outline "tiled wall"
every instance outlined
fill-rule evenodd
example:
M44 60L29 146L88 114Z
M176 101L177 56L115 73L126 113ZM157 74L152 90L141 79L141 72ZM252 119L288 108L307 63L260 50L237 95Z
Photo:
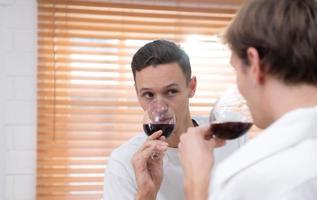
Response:
M0 200L31 200L35 199L35 181L36 159L36 59L36 43L37 25L36 21L37 15L36 0L0 0L0 100Z

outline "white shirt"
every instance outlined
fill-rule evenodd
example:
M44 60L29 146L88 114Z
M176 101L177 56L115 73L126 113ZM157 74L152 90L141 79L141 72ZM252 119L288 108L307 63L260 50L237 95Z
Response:
M286 114L253 140L250 141L223 162L217 167L213 176L210 191L211 192L210 199L213 200L317 200L317 107L313 108L299 109Z
M136 189L136 185L135 176L131 162L131 160L134 154L146 140L147 136L143 133L134 137L130 140L113 151L110 158L105 172L104 187L104 200L130 200L135 199ZM177 148L168 148L165 156L163 162L164 177L159 191L157 196L157 200L184 200L183 173L180 161L178 155ZM229 155L245 142L245 137L241 137L240 139L230 141L226 147L217 149L214 155L217 163Z

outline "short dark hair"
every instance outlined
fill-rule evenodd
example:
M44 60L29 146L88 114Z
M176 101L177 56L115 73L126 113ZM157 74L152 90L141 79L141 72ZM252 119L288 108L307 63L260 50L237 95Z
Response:
M134 79L135 79L135 75L137 71L140 71L145 68L149 66L157 67L157 65L164 64L174 63L174 62L178 63L186 79L187 84L191 78L191 67L188 55L177 45L173 42L165 40L156 40L146 44L137 51L134 55L132 60L131 65L132 70Z
M258 51L261 61L261 67L263 71L277 78L287 84L300 84L304 83L313 85L317 85L317 2L314 0L249 0L241 9L228 28L225 34L225 40L229 45L232 50L243 61L245 65L249 64L246 50L250 47L254 47Z

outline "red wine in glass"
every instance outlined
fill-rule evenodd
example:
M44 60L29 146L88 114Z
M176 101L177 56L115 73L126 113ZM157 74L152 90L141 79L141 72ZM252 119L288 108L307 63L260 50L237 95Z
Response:
M148 136L152 135L153 133L158 131L161 130L162 130L163 134L162 135L166 138L170 136L174 129L175 124L153 124L149 123L151 124L143 124L143 128L145 132Z
M211 111L209 120L210 122L210 135L206 136L206 138L211 138L214 136L221 139L227 140L236 139L244 134L252 127L253 123L252 117L249 109L247 105L245 100L238 90L236 86L233 86L226 90L224 94L216 103L212 111Z
M218 138L228 140L235 139L243 135L251 128L253 124L249 122L223 122L221 123L212 123L210 127L212 134Z

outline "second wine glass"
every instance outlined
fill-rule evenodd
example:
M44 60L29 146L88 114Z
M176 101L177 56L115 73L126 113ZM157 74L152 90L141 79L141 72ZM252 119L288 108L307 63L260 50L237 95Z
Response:
M210 131L212 135L210 137L216 136L218 138L226 140L236 139L246 133L252 126L253 122L250 111L246 103L246 101L243 97L239 92L236 86L229 87L229 89L225 91L224 95L217 101L212 110L209 117L210 125Z

